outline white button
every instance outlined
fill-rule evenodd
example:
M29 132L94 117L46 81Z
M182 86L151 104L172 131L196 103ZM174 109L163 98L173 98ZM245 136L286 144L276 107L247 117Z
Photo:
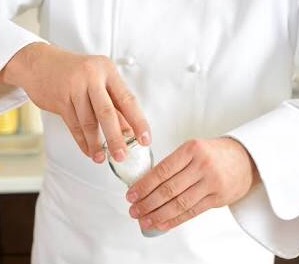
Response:
M197 63L190 65L188 68L189 71L193 73L200 73L201 71L201 66Z
M135 58L131 57L127 57L119 59L119 63L126 66L133 66L137 63L136 62Z

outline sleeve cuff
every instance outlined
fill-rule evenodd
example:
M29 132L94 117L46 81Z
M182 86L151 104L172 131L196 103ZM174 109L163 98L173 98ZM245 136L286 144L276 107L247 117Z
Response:
M27 45L36 42L42 42L47 43L47 41L32 33L18 26L9 20L0 18L0 35L4 36L6 37L1 37L0 48L0 70L2 70L12 57L21 49ZM0 89L0 113L2 113L13 108L18 107L24 103L28 98L25 92L20 88L1 86Z
M297 218L290 220L283 220L277 217L270 205L268 197L263 184L259 184L243 199L229 207L233 216L243 230L257 242L277 256L287 259L291 259L297 257L299 254L299 245L298 241L299 233L299 219Z
M32 33L26 30L7 19L0 18L0 35L4 36L6 37L1 37L0 48L0 70L4 68L4 67L13 56L21 49L27 45L36 42L42 42L47 43L47 41Z
M227 135L239 141L248 151L255 162L260 174L263 184L261 184L240 201L230 207L234 216L241 226L252 236L262 244L279 256L286 258L291 258L299 255L299 245L298 241L299 233L299 146L299 100L291 100L284 103L277 109L255 120L227 133Z
M239 141L248 150L255 162L268 194L271 205L275 213L279 218L287 220L293 219L299 216L299 125L299 108L296 107L298 100L291 100L284 103L277 109L228 133L229 136Z
M19 107L23 104L28 100L28 97L24 90L20 88L10 87L4 86L0 86L0 114L2 114L12 109Z

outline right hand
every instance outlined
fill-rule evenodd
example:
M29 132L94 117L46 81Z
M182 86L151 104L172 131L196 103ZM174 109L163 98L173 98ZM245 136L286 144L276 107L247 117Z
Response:
M82 151L96 162L102 163L105 159L105 153L103 149L100 134L101 129L105 137L109 150L116 161L124 161L127 149L123 136L124 132L135 135L141 145L149 145L151 141L150 128L135 98L120 77L115 66L106 56L93 56L70 53L53 46L41 43L33 43L20 50L11 60L1 72L4 83L11 85L22 87L36 105L42 109L58 114L62 117Z

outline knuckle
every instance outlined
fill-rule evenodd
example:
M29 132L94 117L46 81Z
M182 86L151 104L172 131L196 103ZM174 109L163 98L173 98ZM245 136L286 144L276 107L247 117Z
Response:
M210 195L205 198L199 203L196 206L197 215L198 215L212 208L216 208L221 206L216 206L216 204L218 199L217 195Z
M75 123L71 125L69 126L71 127L69 127L72 133L76 135L81 134L82 132L82 131L81 127L79 123Z
M137 210L138 210L140 216L144 216L147 212L147 206L142 202L139 203L135 205Z
M163 161L156 167L156 171L155 172L157 176L159 181L162 182L163 182L167 179L167 175L169 175L171 170L169 164L167 162Z
M98 114L98 118L99 120L103 120L108 119L115 115L115 110L113 106L109 105L103 105L99 111Z
M116 71L116 66L114 64L111 60L111 59L106 56L102 55L98 55L97 57L96 55L97 61L100 65L100 67L105 69L109 72L116 72L117 70Z
M94 58L93 56L85 56L82 61L81 64L81 68L84 72L91 73L95 72L96 68L97 69Z
M135 184L135 188L134 186L136 192L139 194L141 194L145 193L147 189L146 189L145 185L141 182L137 182L139 183ZM138 205L138 208L142 211L143 209L141 205Z
M124 136L126 136L130 137L134 136L134 133L132 128L130 127L121 127L121 131Z
M141 214L141 218L142 217L150 218L152 222L152 225L155 225L161 223L163 220L163 218L159 209L158 209L154 211L151 209L153 208L147 207L144 205L142 213L140 210Z
M175 199L175 204L177 209L181 212L184 212L188 210L189 208L189 207L187 199L183 198L185 197L179 196Z
M213 158L207 153L204 156L204 157L201 162L201 167L207 171L211 172L209 173L211 174L215 174L217 173L216 168L216 166Z
M203 140L197 139L192 139L187 142L187 146L188 146L187 150L193 153L195 153L199 151L202 151L204 147L203 146Z
M82 126L83 131L87 131L93 133L91 132L96 132L98 129L98 123L94 122L85 122L87 123L83 123Z
M199 212L198 211L195 207L191 208L186 212L188 212L188 216L191 218L193 218L197 216Z
M186 215L184 214L182 214L170 220L170 226L173 227L177 226L186 221L186 219L185 221Z
M123 105L131 105L136 103L136 98L133 94L128 91L127 91L121 95L119 99L118 104Z
M124 145L124 141L122 137L110 137L112 138L107 138L107 142L109 147L109 149L113 149L115 148L119 149L119 147Z
M143 183L145 182L141 180L134 184L134 190L138 193L139 197L145 197L150 191L148 187L148 186L147 182ZM138 203L138 207L143 214L147 213L146 212L146 205L144 205L145 201L144 199L142 203Z
M177 226L184 221L183 217L182 216L178 216L178 217L171 219L169 222L170 227L172 228L176 226Z
M82 99L82 97L77 91L76 93L76 89L72 89L71 91L70 98L70 102L72 102L74 107L76 107ZM70 77L72 78L69 81L70 87L74 87L75 86L75 82L74 77Z
M94 55L92 56L86 56L82 59L81 66L81 70L86 74L94 76L98 76L100 75L105 78L107 71L114 69L114 65L111 60L107 57L103 55Z
M136 131L136 135L139 136L139 134L141 134L145 131L150 131L150 128L148 124L146 119L142 117L140 118L136 118L136 119L132 121L132 127L134 127L134 131Z
M159 191L161 196L163 197L170 198L174 197L175 193L175 191L173 185L168 183L169 184L164 184L161 186Z
M109 65L113 65L112 61L107 56L103 55L97 55L96 57L101 63Z
M158 213L153 213L151 217L152 220L154 224L156 224L163 223L164 221L164 220L161 214L157 212Z

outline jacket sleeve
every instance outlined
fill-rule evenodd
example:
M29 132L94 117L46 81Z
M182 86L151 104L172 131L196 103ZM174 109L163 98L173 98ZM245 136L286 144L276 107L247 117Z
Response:
M9 19L13 18L16 15L22 12L31 7L39 5L41 1L17 0L1 0L0 4L0 71L1 71L13 56L21 49L27 45L34 42L47 42L38 36L18 26ZM27 96L25 92L20 88L16 87L12 87L0 85L0 114L8 110L19 106L27 100Z
M247 233L275 254L284 258L292 258L299 255L299 100L294 99L285 102L279 107L271 112L228 133L227 135L239 141L249 152L256 164L263 183L256 187L245 197L240 201L230 206L231 211L237 221Z

